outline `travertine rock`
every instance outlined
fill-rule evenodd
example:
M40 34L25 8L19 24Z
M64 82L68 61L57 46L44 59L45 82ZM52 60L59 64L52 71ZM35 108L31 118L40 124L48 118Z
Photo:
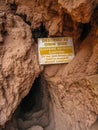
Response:
M31 23L31 28L34 29L40 27L41 23L43 22L46 28L49 32L49 35L52 36L57 35L61 35L63 30L63 14L62 10L58 4L57 0L51 1L53 0L44 1L46 0L30 1L28 2L27 0L23 1L20 0L20 1L17 0L16 2L17 6L17 10L16 13L21 16L21 14L24 15L26 15L26 21L30 21ZM9 0L9 3L13 3L13 2Z
M34 46L30 29L30 27L26 24L23 21L20 17L9 14L7 17L6 22L6 27L7 35L4 40L4 42L1 46L0 44L0 125L4 125L6 121L10 119L11 116L15 110L22 99L29 91L35 78L36 78L41 70L38 64L38 62L35 50L34 51Z
M58 0L58 3L60 3L62 7L66 9L67 11L72 17L75 21L84 23L88 23L90 20L95 8L97 5L98 1L96 0L77 0L79 1L75 0Z
M89 130L93 123L96 121L98 112L98 99L97 101L98 95L98 46L98 39L96 36L96 30L91 30L90 34L88 36L81 45L81 48L75 57L69 64L59 65L53 65L45 67L44 75L49 84L49 88L52 99L53 106L54 110L55 130L60 130L58 129L67 130Z
M23 1L15 0L16 4L19 4L18 11L19 12L24 13L22 14L27 14L27 19L32 20L32 26L35 27L40 25L40 22L48 20L50 21L48 27L52 26L52 23L56 21L54 19L57 17L55 16L59 16L58 20L59 19L61 19L63 20L62 17L63 19L62 15L63 11L64 11L71 15L73 19L74 20L78 22L87 23L89 22L93 13L95 8L97 7L98 1L96 0L77 0L79 1L75 0L58 0L50 1L52 0L44 1L46 0L31 1L27 2L27 0ZM9 0L9 3L15 3L11 0ZM62 26L62 21L61 23L60 21L60 26ZM26 4L27 3L29 4Z
M50 0L6 0L7 3L17 7L12 14L4 10L6 13L6 22L5 27L7 34L3 35L4 43L0 45L0 125L4 125L7 120L9 120L12 114L22 99L28 92L30 89L31 85L36 77L41 71L41 70L38 64L36 48L33 43L31 31L40 28L42 22L49 34L48 36L73 36L75 44L75 50L77 47L77 52L75 57L69 64L55 65L47 65L43 71L44 80L47 82L47 86L49 90L52 102L53 112L52 116L53 118L53 130L90 130L90 127L95 128L94 124L98 117L98 21L97 23L98 12L93 10L97 7L97 0ZM86 25L81 23L89 23L91 25L91 29L86 30L84 25ZM84 35L85 31L89 32L85 35L81 41L80 35ZM32 121L29 121L30 124L26 124L28 128L32 126ZM24 123L23 120L19 122ZM47 125L47 130L49 129ZM6 7L6 5L3 6Z

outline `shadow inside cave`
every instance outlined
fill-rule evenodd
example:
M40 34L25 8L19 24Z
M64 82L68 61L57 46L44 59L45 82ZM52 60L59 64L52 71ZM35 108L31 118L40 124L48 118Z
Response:
M31 89L26 97L21 101L20 105L21 111L25 112L24 113L32 111L35 112L39 110L40 109L41 109L42 102L43 94L40 81L40 76L37 78L36 78L31 88Z

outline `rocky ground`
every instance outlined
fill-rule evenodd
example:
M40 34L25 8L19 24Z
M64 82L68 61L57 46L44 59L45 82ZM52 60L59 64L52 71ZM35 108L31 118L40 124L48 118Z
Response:
M1 130L98 130L98 17L98 0L46 0L0 0L0 124ZM63 64L42 66L39 65L38 60L37 39L40 37L59 37L64 37L68 36L73 37L75 53L75 58L71 62L67 64ZM24 102L24 97L30 92L31 93ZM36 89L32 90L36 86L40 86L38 90ZM39 84L35 84L36 79ZM40 81L36 78L40 77Z

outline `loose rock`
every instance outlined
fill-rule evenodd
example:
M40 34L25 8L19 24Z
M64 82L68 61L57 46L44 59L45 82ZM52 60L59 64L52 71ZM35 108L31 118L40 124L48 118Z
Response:
M34 126L28 129L26 130L42 130L44 129L40 126Z

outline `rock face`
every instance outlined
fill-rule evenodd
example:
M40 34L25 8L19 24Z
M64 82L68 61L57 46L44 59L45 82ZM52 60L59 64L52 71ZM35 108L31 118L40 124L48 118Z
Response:
M34 32L41 30L42 25L48 33L48 36L69 36L73 37L74 41L76 56L69 64L51 65L44 66L42 75L47 83L45 86L48 87L51 99L51 107L53 109L53 113L50 119L50 124L51 128L48 127L49 120L46 127L43 122L40 124L33 124L43 126L45 130L95 130L94 128L98 129L97 125L98 115L98 58L98 23L97 16L98 18L97 0L53 0L31 0L7 0L6 3L2 0L0 6L2 5L1 12L5 12L0 17L1 24L0 25L0 126L4 125L10 118L22 99L26 96L30 89L35 79L42 70L38 63L37 52L37 44L34 44ZM28 122L33 129L32 123L34 120ZM47 118L45 117L43 120ZM27 123L28 129L29 127ZM50 112L51 115L51 108Z
M26 24L25 24L21 18L17 16L12 16L14 15L10 14L6 16L6 24L5 26L6 30L6 34L4 37L4 42L0 44L0 125L4 125L6 121L10 119L10 117L13 113L23 97L29 92L30 88L31 87L34 80L38 75L41 70L38 64L36 53L33 44L32 36L31 34L30 27Z
M90 20L92 13L93 15L94 10L97 5L98 1L96 0L77 0L79 1L75 0L58 0L58 3L60 3L63 9L64 7L65 11L66 9L67 11L72 17L75 21L84 23L88 23Z
M97 64L98 62L98 54L96 51L98 48L97 40L98 40L93 31L92 30L93 34L91 32L88 37L88 38L85 39L81 46L81 48L79 52L73 60L73 61L68 64L64 65L49 66L45 68L44 74L47 81L48 81L53 104L54 112L55 126L55 130L59 130L62 125L62 130L85 130L89 130L92 124L96 121L98 112L98 100L97 102L98 94L98 68Z

